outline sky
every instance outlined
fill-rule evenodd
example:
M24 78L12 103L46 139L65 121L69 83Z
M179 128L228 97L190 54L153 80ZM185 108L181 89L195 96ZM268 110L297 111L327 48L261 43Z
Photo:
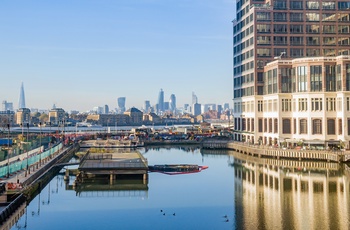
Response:
M191 104L193 91L201 104L213 103L220 104L232 102L232 21L235 16L235 0L62 0L58 1L34 0L2 0L0 6L0 101L6 100L13 103L14 109L18 109L18 104L21 82L25 85L26 108L51 109L53 104L68 111L73 110L86 111L98 106L108 105L110 109L117 108L117 97L126 97L126 107L142 108L146 99L153 105L157 103L159 91L163 88L165 101L169 101L170 95L175 94L178 108L186 103Z

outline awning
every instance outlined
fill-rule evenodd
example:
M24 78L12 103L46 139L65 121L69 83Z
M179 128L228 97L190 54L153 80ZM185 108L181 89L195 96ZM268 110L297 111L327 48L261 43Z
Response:
M340 140L327 140L325 141L329 144L340 144Z
M325 143L325 141L321 140L304 140L303 143L306 144L320 144L324 145Z

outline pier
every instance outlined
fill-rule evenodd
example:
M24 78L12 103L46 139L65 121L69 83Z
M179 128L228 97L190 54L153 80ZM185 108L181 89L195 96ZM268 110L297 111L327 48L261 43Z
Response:
M147 180L148 168L148 163L146 159L142 155L142 154L136 151L131 151L129 152L119 152L101 153L92 153L88 152L78 167L79 173L77 176L77 182L83 182L85 178L89 178L99 176L109 176L110 184L113 184L113 181L120 177L122 178L129 177L140 177L141 175L145 184Z

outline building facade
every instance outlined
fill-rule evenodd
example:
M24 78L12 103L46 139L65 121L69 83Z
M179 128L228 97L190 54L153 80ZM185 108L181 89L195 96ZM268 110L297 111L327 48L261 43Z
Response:
M30 117L31 110L27 108L22 108L18 109L18 110L16 114L16 124L20 125L31 124L31 115Z
M254 1L238 0L236 4L236 18L233 22L233 103L235 139L268 145L277 144L287 141L292 142L326 143L336 142L340 139L349 145L349 139L347 134L345 135L347 119L344 108L348 89L346 87L346 65L350 52L350 1L304 1L296 0ZM342 111L336 112L337 116L328 117L327 103L334 99L343 102ZM312 107L322 97L322 116L320 120L309 118L315 114ZM291 134L282 133L283 129L287 127L288 120L284 119L286 115L283 111L286 105L291 105L288 115L291 120ZM327 123L338 122L335 130L336 134L327 135L329 129L325 129ZM342 135L338 135L340 117L342 117ZM318 70L319 86L315 86L315 74ZM323 128L314 135L316 123ZM299 106L304 106L305 113L301 114ZM342 82L338 89L336 83ZM284 121L286 126L282 126Z
M64 124L65 122L65 111L61 108L54 108L49 111L49 121L51 125L57 125Z

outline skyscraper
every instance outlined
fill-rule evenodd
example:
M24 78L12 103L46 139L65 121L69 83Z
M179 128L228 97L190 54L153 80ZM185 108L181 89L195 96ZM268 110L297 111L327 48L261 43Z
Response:
M151 107L149 99L148 101L147 99L144 103L144 111L145 113L149 113L150 111L150 107Z
M197 102L198 104L198 99L194 92L192 92L192 105L196 104Z
M26 108L25 100L25 96L23 82L21 84L19 99L18 109Z
M174 115L176 112L176 98L174 94L171 94L169 101L169 109Z
M345 125L349 120L349 116L343 111L347 110L342 105L348 101L350 88L350 73L350 36L350 1L325 1L317 0L311 1L289 0L236 0L236 18L233 22L233 90L234 116L235 139L271 145L287 142L292 143L302 139L308 145L336 143L333 140L342 140L349 144L350 132Z
M160 114L163 112L164 112L164 93L162 89L161 89L158 96L158 108L157 113Z
M126 110L125 106L126 100L126 98L124 97L120 97L117 99L118 109L118 113L120 113L120 114L125 112Z

